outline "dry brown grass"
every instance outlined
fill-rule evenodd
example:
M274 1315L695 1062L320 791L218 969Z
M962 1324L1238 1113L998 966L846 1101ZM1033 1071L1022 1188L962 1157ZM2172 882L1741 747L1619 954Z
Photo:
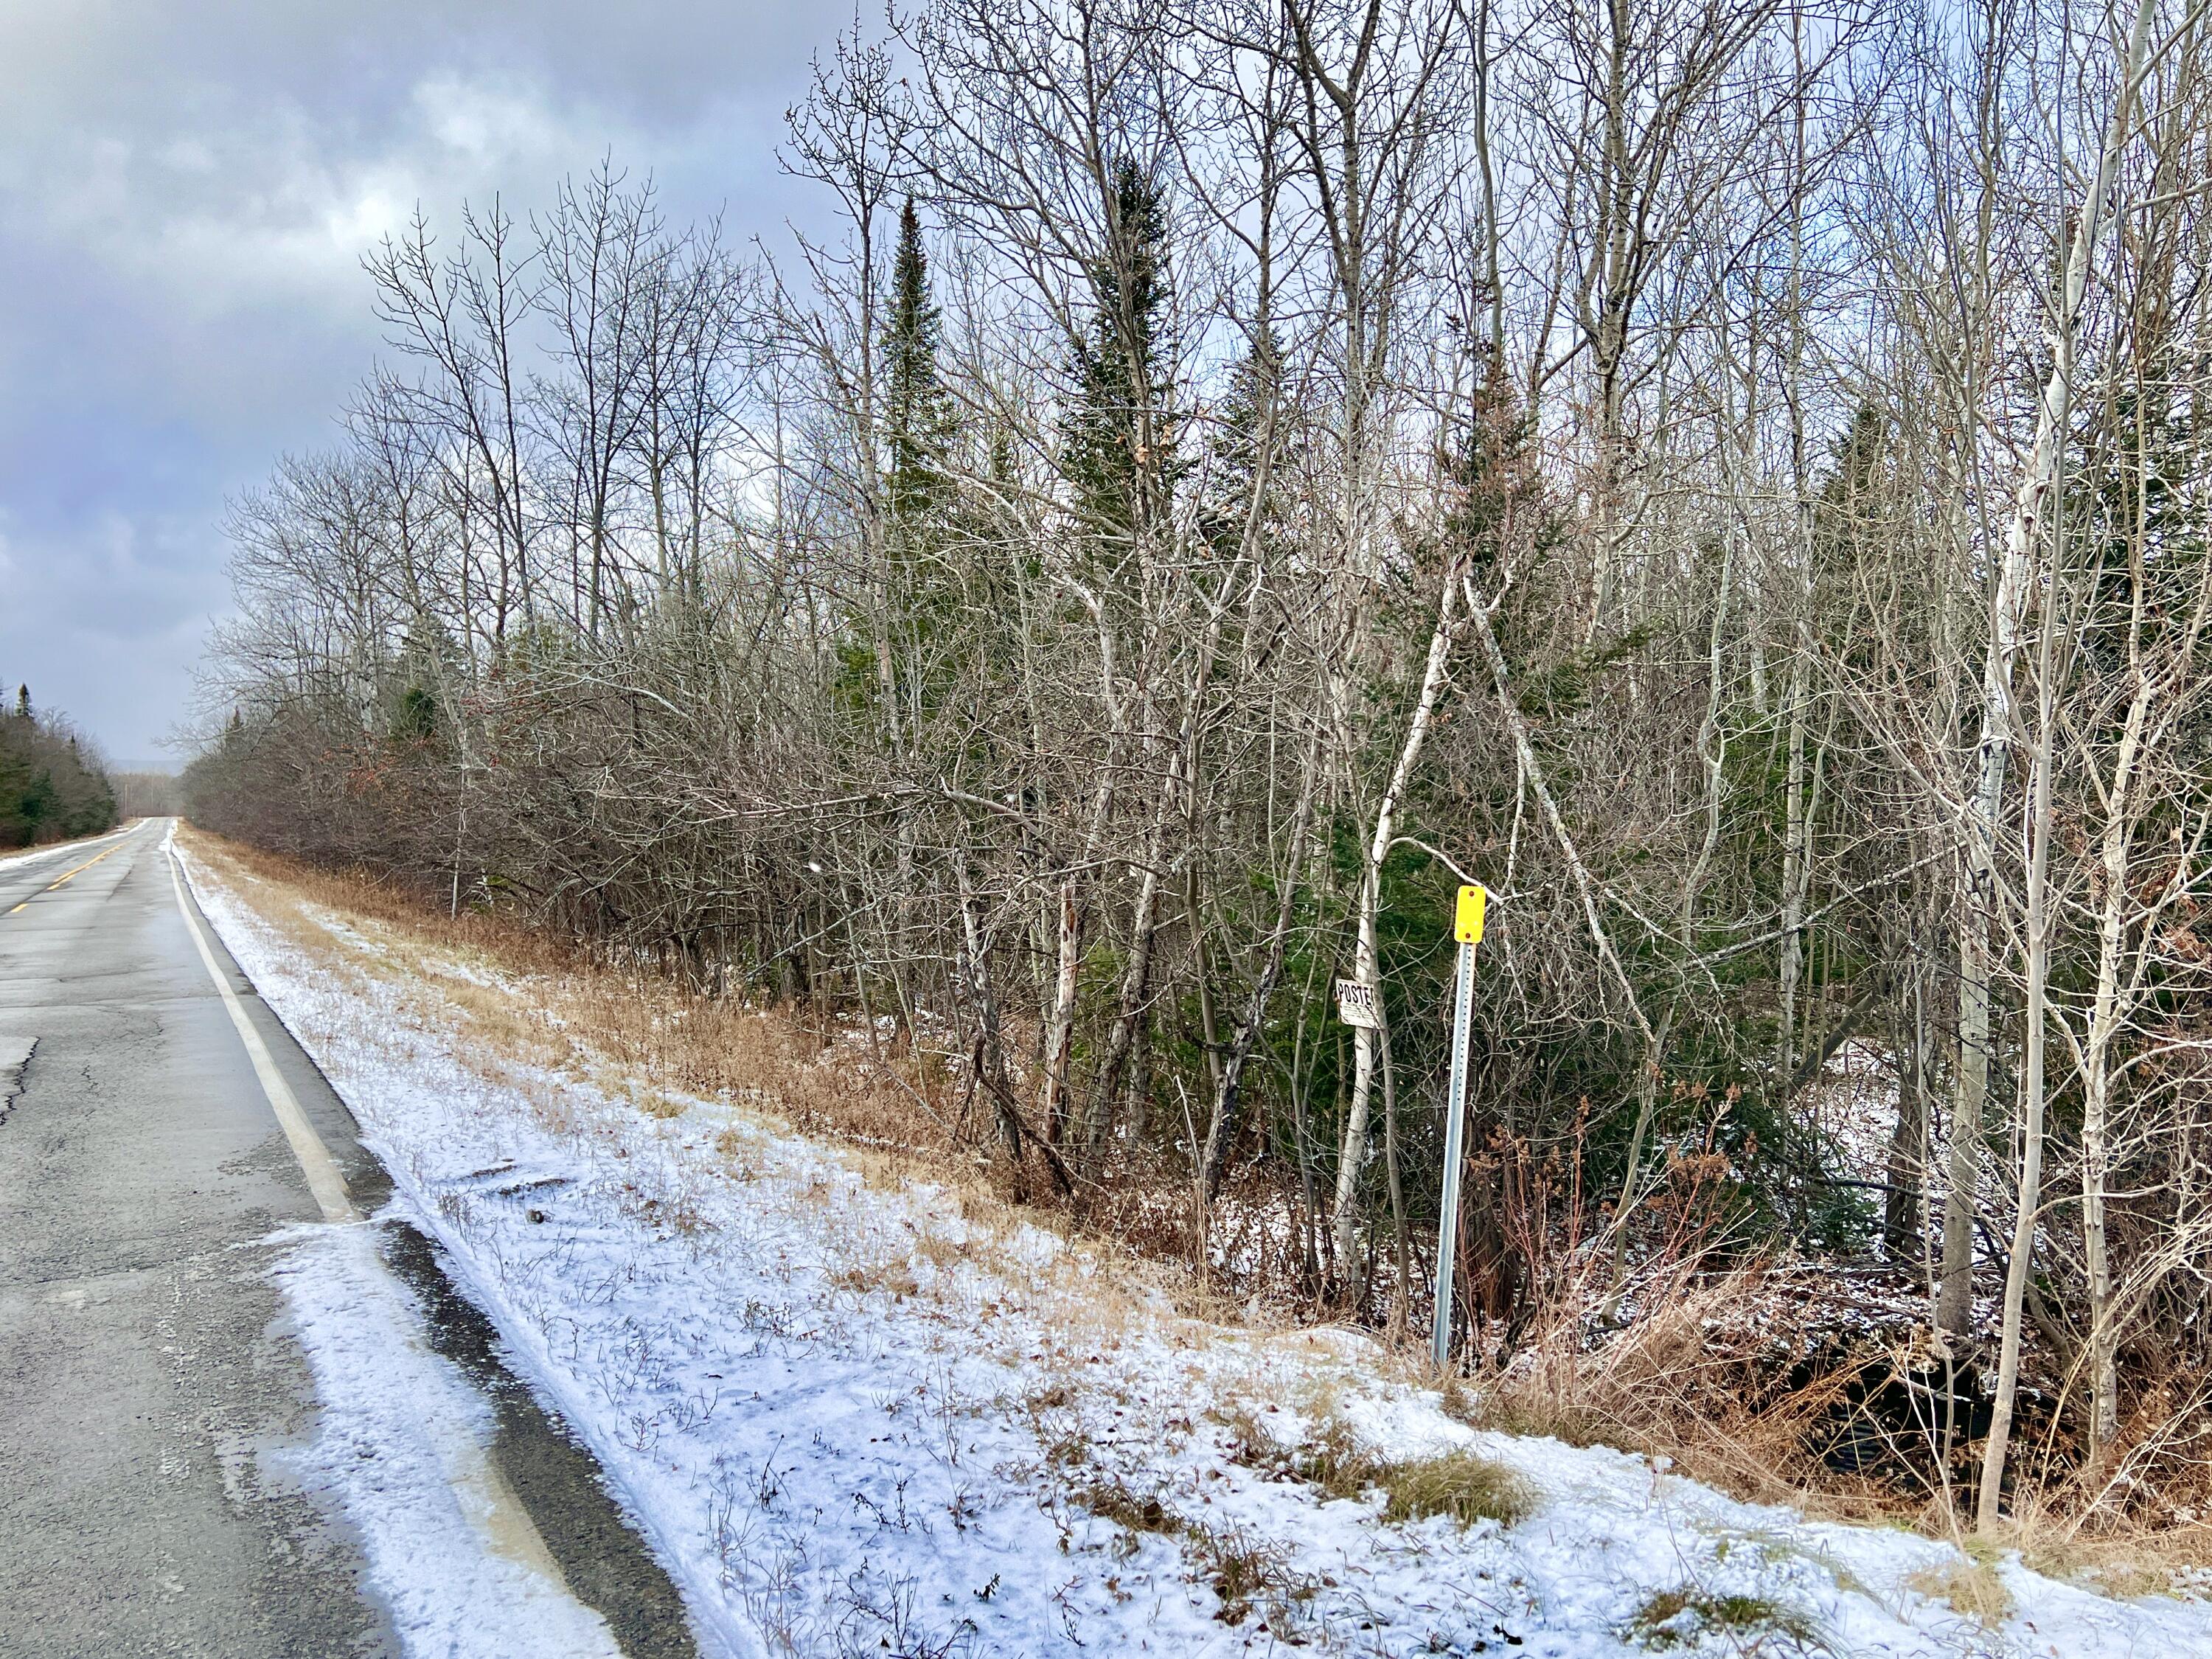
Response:
M1778 1388L1775 1339L1752 1314L1771 1297L1761 1268L1748 1267L1702 1279L1685 1274L1650 1296L1634 1323L1594 1343L1589 1340L1589 1310L1597 1299L1566 1306L1530 1337L1511 1365L1480 1390L1476 1411L1481 1421L1510 1432L1550 1436L1574 1444L1605 1443L1668 1458L1691 1477L1752 1501L1810 1504L1833 1517L1867 1521L1897 1518L1900 1507L1894 1495L1823 1469L1815 1443L1851 1379L1848 1372L1832 1372L1804 1387Z
M2201 1597L2212 1577L2212 1523L2199 1521L2154 1527L2100 1511L2087 1516L2062 1504L2047 1504L2031 1498L1990 1539L1966 1540L1966 1548L1978 1561L1993 1561L1999 1549L2018 1550L2024 1565L2039 1572L2123 1599L2185 1591Z
M2191 1514L2212 1515L2200 1484L2183 1481L2132 1510L2105 1501L2076 1479L2039 1488L2032 1480L2011 1497L2005 1526L1991 1539L1972 1537L1973 1446L1962 1448L1949 1491L1935 1484L1936 1447L1931 1427L1917 1474L1882 1479L1837 1471L1823 1461L1855 1382L1881 1380L1889 1359L1875 1351L1791 1382L1790 1367L1820 1334L1826 1310L1819 1297L1793 1293L1790 1279L1753 1263L1719 1274L1680 1273L1647 1295L1633 1324L1592 1340L1596 1295L1566 1298L1504 1370L1482 1385L1455 1415L1509 1432L1553 1436L1573 1444L1607 1444L1666 1459L1676 1473L1747 1501L1787 1504L1816 1519L1899 1526L1983 1553L2012 1547L2034 1570L2114 1595L2136 1595L2212 1580L2212 1524ZM1941 1591L1978 1607L2002 1587L1992 1571Z
M1993 1553L1978 1548L1964 1559L1917 1572L1907 1579L1909 1589L1948 1604L1954 1612L1991 1630L2001 1626L2012 1613L2014 1601L1999 1574Z
M659 1091L737 1101L803 1133L865 1148L892 1162L899 1176L921 1169L972 1185L978 1172L975 1151L955 1145L945 1127L952 1103L922 1075L929 1068L871 1054L843 1029L811 1032L795 1012L687 993L680 984L649 969L617 968L580 946L493 913L470 909L455 917L398 885L360 872L331 872L192 830L179 830L193 853L222 871L264 884L279 896L378 925L399 939L434 949L470 967L528 982L528 1006L499 989L439 974L438 988L483 1035L516 1052L543 1046L547 1013L556 1017L574 1042ZM681 1112L683 1103L640 1092L641 1109Z
M1058 1291L1090 1340L1112 1342L1144 1295L1160 1291L1183 1317L1235 1327L1244 1310L1187 1264L1188 1236L1168 1179L1134 1182L1089 1214L1009 1202L1009 1173L950 1132L958 1101L939 1072L923 1061L881 1051L849 1029L809 1030L803 1012L691 994L659 971L617 966L580 946L496 914L472 910L456 916L392 884L360 872L334 872L184 829L192 853L252 894L263 916L313 951L331 947L314 908L396 948L380 972L426 973L489 1050L594 1082L648 1113L680 1114L690 1097L725 1098L776 1124L844 1146L852 1166L882 1188L924 1178L940 1183L960 1220L981 1223L977 1234L918 1232L911 1259L943 1268L966 1259L1042 1295ZM1824 1468L1818 1435L1848 1376L1832 1371L1810 1388L1779 1389L1771 1332L1756 1315L1774 1304L1761 1267L1721 1274L1679 1272L1644 1296L1633 1324L1595 1343L1588 1340L1593 1286L1569 1285L1522 1343L1513 1364L1473 1390L1446 1383L1445 1407L1466 1421L1583 1444L1603 1443L1671 1459L1681 1474L1746 1499L1790 1503L1825 1518L1906 1524L1934 1536L1960 1536L1961 1517L1932 1494L1911 1495ZM2028 1504L2009 1537L2033 1566L2119 1594L2138 1594L2212 1568L2212 1526L2142 1520L2101 1504ZM1297 1451L1291 1474L1340 1496L1382 1488L1393 1468L1362 1454L1323 1406L1322 1432ZM1038 1271L993 1241L1024 1225L1046 1225L1140 1273L1087 1274L1073 1296L1072 1262ZM855 1293L915 1294L914 1267L903 1260L849 1263L848 1288ZM738 1182L757 1178L758 1152L734 1127L716 1138L726 1173ZM471 981L470 972L518 982L526 994ZM565 1109L556 1096L538 1103L550 1119ZM690 1217L659 1218L681 1231Z

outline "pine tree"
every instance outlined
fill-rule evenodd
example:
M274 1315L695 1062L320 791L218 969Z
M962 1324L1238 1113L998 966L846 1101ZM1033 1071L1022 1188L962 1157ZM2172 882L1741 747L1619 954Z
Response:
M1204 543L1219 555L1232 556L1242 545L1257 496L1261 542L1279 541L1286 534L1290 507L1282 484L1296 432L1279 406L1280 345L1270 329L1232 368L1229 386L1214 414L1209 446L1212 456L1210 497L1200 512L1198 528ZM1268 453L1263 482L1263 448Z
M915 205L910 198L902 208L892 275L891 313L886 338L886 446L889 455L888 504L895 534L910 542L950 496L949 454L957 430L955 415L938 366L941 328L939 310L930 295L927 260Z
M1180 423L1172 409L1172 343L1168 336L1170 300L1165 204L1158 182L1133 161L1124 158L1115 168L1110 251L1092 270L1097 309L1088 336L1077 343L1075 355L1076 400L1064 425L1062 465L1086 528L1109 539L1127 540L1164 520L1168 496L1182 470L1175 455Z

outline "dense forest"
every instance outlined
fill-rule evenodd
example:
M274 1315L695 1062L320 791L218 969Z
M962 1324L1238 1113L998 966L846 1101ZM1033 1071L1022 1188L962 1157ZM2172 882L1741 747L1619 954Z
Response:
M19 687L13 704L0 709L0 849L97 834L112 827L118 819L118 803L102 761L64 720L39 714L27 685Z
M1463 1359L1502 1376L1547 1340L1596 1352L1722 1270L1798 1271L1786 1386L1844 1368L1892 1402L1887 1449L1830 1451L1830 1468L1887 1467L1986 1522L2031 1478L2050 1503L2144 1513L2202 1481L2212 1105L2209 486L2212 486L2212 21L2188 5L1495 0L932 0L820 64L782 151L842 228L775 257L665 218L649 178L605 167L522 220L493 203L388 240L366 263L390 351L348 407L339 448L290 458L232 514L238 612L213 653L214 726L185 787L198 823L291 854L380 871L452 907L494 906L704 996L753 998L867 1040L1015 1194L1191 1252L1218 1284L1400 1331L1429 1315L1455 886L1480 879L1495 896L1478 967ZM1376 993L1379 1030L1337 1022L1338 978Z

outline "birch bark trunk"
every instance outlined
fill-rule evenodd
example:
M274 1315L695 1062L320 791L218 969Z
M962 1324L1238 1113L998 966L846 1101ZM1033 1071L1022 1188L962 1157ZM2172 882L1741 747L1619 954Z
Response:
M2108 1135L2112 1080L2110 1054L2121 1016L2119 982L2130 888L2130 798L2152 682L2139 671L2106 799L2099 855L2104 886L2099 920L2099 953L2091 1021L2082 1053L2083 1115L2081 1131L2084 1257L2090 1309L2087 1356L2091 1395L2090 1462L2098 1463L2117 1432L2118 1393L2112 1278L2106 1210L2110 1159Z
M2136 98L2146 71L2153 4L2142 0L2128 38L2120 82L2101 143L2094 179L2076 219L2050 332L2051 368L2042 389L2035 437L2008 532L1985 680L1983 769L1977 805L1986 848L1993 843L2012 716L2009 655L2000 664L2000 638L2015 649L2037 546L2044 538L2045 513L2063 513L2063 470L2081 315L2092 270L2102 243L2107 205L2123 152L2133 131ZM2022 1164L2005 1291L1997 1389L1978 1498L1977 1527L1989 1532L2001 1517L2002 1490L2017 1390L2023 1304L2033 1256L2039 1194L2044 1106L2044 1048L2049 948L2048 875L2056 634L2063 621L2057 590L2063 556L2063 520L2055 525L2039 659L2039 710L2027 892L2027 1049L2024 1076Z
M1462 562L1455 555L1446 566L1416 705L1394 768L1378 805L1363 866L1355 957L1355 977L1370 990L1378 1018L1385 1018L1377 952L1381 867L1393 843L1401 805L1424 747L1445 681L1455 626ZM1358 1256L1354 1248L1358 1176L1367 1154L1370 1101L1376 1065L1377 1030L1360 1026L1355 1029L1354 1078L1340 1150L1334 1214L1337 1257L1344 1267L1346 1301L1355 1306L1359 1299Z

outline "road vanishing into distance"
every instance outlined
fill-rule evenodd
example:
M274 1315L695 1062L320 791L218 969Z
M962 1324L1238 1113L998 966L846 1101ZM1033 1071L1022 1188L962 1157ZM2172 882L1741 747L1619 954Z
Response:
M101 1659L178 1655L306 1659L403 1652L355 1534L330 1498L289 1478L284 1452L312 1443L318 1411L310 1373L269 1271L286 1247L279 1231L303 1224L377 1225L381 1258L421 1310L422 1344L469 1377L487 1399L499 1548L530 1564L603 1618L623 1653L647 1659L695 1651L678 1594L608 1497L593 1462L507 1370L489 1322L453 1289L428 1238L398 1221L370 1222L390 1186L343 1104L239 971L175 875L164 819L0 866L0 1648L12 1659Z

